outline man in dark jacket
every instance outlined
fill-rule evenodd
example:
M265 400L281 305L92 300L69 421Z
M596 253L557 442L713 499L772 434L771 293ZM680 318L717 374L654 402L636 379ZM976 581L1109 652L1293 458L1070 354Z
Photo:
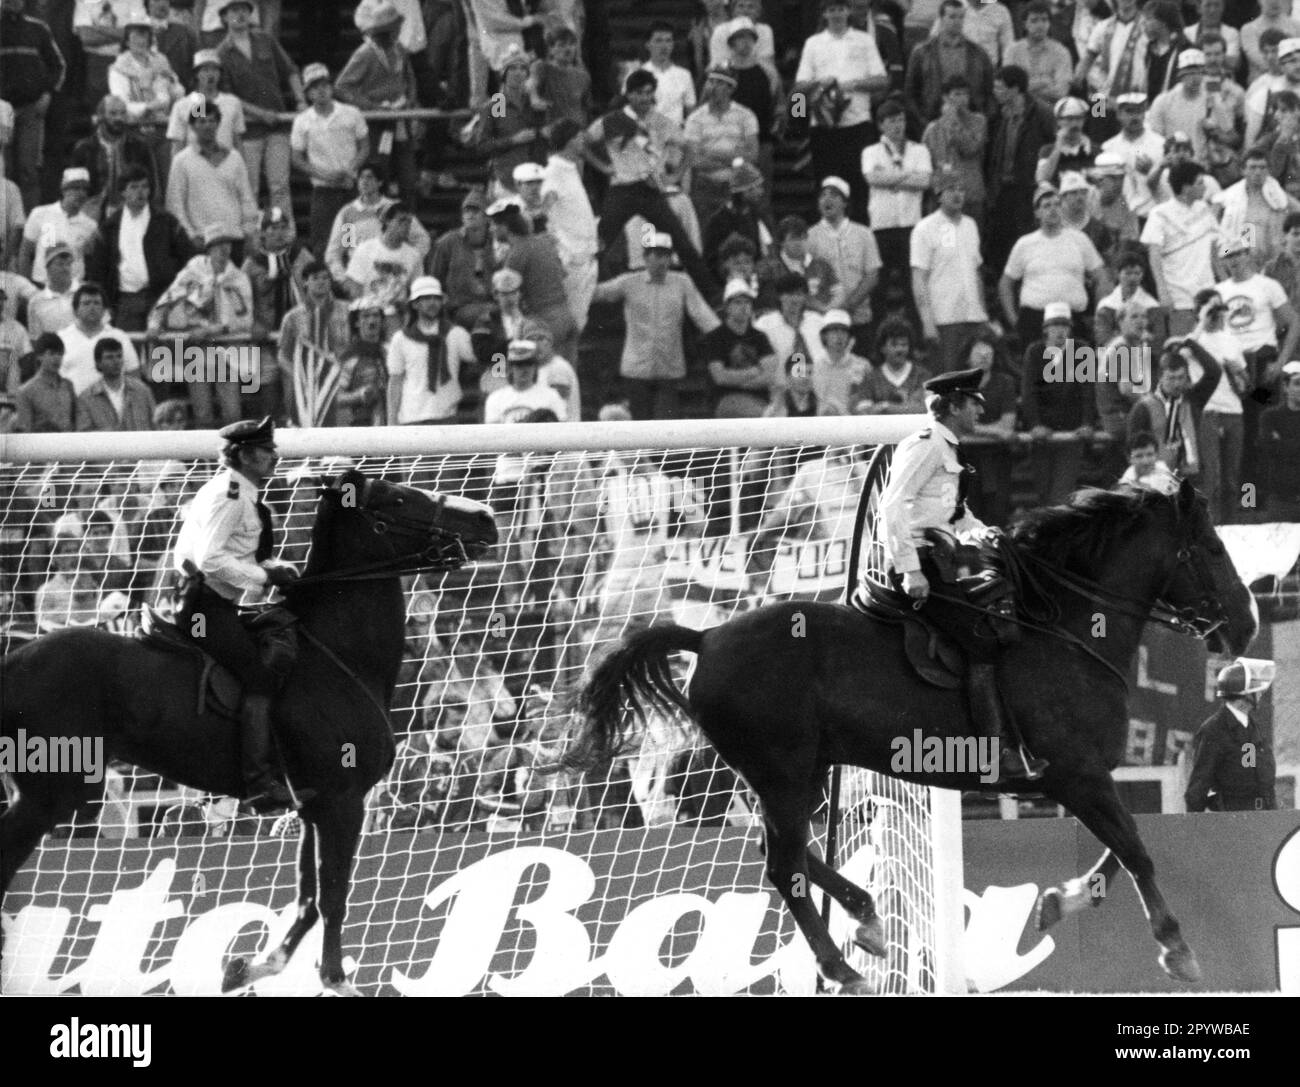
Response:
M102 220L120 207L120 176L130 167L142 168L150 180L150 192L157 194L156 168L151 149L140 137L127 130L127 104L120 98L109 94L101 100L98 106L94 133L75 143L69 159L69 165L85 168L90 173L90 199L87 204L87 212Z
M179 221L168 211L149 207L153 184L149 174L138 165L123 170L118 179L118 197L123 207L104 220L91 243L86 260L87 280L103 285L107 304L113 313L117 327L124 331L145 331L149 314L158 298L170 285L196 251Z
M24 14L25 0L0 0L0 97L14 108L14 130L10 147L10 168L7 172L19 186L25 207L29 209L41 204L40 177L43 160L46 117L53 94L61 88L66 74L65 61L45 23Z
M904 86L905 98L926 123L938 118L942 101L942 89L945 77L956 69L957 63L964 66L963 72L969 84L971 108L979 113L989 110L994 75L992 63L984 49L964 37L963 27L966 8L962 0L943 0L940 8L938 33L914 49L908 63Z
M1188 812L1276 810L1275 779L1276 768L1270 727L1256 714L1259 698L1270 686L1277 670L1273 661L1240 658L1218 672L1215 695L1225 703L1200 726L1192 745L1192 768L1185 796Z
M992 92L998 106L987 147L987 164L985 174L987 185L986 205L990 210L987 238L986 265L1002 269L1017 238L1034 230L1034 198L1036 170L1040 148L1055 139L1055 120L1050 108L1029 94L1027 72L1018 66L1004 66L997 71Z
M1139 433L1148 432L1156 436L1160 457L1169 468L1194 482L1202 469L1198 436L1201 414L1222 377L1223 369L1217 358L1192 339L1168 342L1160 360L1160 374L1155 391L1140 398L1130 411L1126 433L1130 441ZM1202 377L1192 385L1188 363L1193 356L1203 369Z

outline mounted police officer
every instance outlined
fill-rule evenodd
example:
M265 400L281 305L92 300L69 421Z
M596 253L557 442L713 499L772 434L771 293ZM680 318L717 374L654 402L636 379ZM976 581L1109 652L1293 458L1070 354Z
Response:
M270 511L261 498L262 488L273 478L278 461L272 418L240 421L221 429L223 468L197 492L177 538L173 556L183 602L177 617L178 626L215 660L243 680L244 692L241 707L241 770L247 795L256 811L269 811L294 805L293 795L276 777L271 764L270 703L278 685L277 674L286 673L292 659L265 664L255 634L245 627L237 605L244 593L265 594L270 588L288 585L299 576L292 565L272 560L273 528Z
M961 447L961 438L973 433L985 405L979 388L985 372L974 369L941 375L924 382L933 424L898 443L879 508L886 553L894 582L933 623L960 643L968 658L968 688L973 726L978 735L997 741L999 781L1038 779L1048 763L1028 756L1019 743L1009 742L1006 715L996 683L995 668L1000 644L1017 640L1020 628L1009 618L1015 611L1010 586L994 569L970 572L994 559L1000 530L984 525L966 506L974 471ZM994 614L982 613L975 608L990 608Z
M1224 704L1201 725L1194 738L1192 752L1193 765L1185 796L1188 812L1271 810L1277 807L1275 788L1275 760L1269 731L1255 716L1260 696L1271 686L1276 672L1274 661L1240 658L1217 673L1216 695Z

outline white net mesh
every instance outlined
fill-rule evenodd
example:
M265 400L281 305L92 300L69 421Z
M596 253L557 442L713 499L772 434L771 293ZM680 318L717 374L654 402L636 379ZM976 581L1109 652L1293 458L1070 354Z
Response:
M569 725L565 697L592 663L632 627L667 618L698 628L788 596L838 600L844 588L855 507L867 473L869 447L832 446L771 449L286 458L267 495L280 527L278 557L303 562L320 477L347 464L394 481L490 501L507 542L472 568L417 579L409 586L407 651L391 715L399 744L394 768L370 795L343 939L358 986L371 993L504 993L812 991L815 983L806 947L763 875L758 814L746 789L694 731L653 719L603 782L545 774ZM224 954L249 954L280 933L293 913L295 819L253 818L228 798L204 796L121 763L112 765L104 801L46 839L10 891L3 982L10 992L215 992ZM7 651L44 631L79 622L132 633L142 604L168 607L169 546L187 501L216 464L176 461L22 464L1 468L0 615ZM876 893L891 941L888 958L854 960L883 993L935 990L934 890L928 790L845 769L836 856L850 878ZM319 925L286 974L259 987L261 992L315 992ZM847 943L848 921L834 908L831 927ZM813 828L825 835L825 807Z

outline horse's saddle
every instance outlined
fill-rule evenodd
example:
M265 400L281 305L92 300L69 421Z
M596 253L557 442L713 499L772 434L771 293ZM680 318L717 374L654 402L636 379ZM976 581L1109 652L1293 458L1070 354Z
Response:
M146 604L142 612L142 621L138 639L147 646L166 652L191 655L198 658L202 665L196 696L196 712L211 714L238 722L244 684L236 675L205 652L200 645L184 634L178 626ZM287 654L289 659L296 655L296 631L292 628L297 619L283 607L270 607L249 615L244 622L257 638L263 661L274 671L279 671Z
M864 586L857 586L849 601L857 610L880 621L902 626L905 652L915 672L926 682L944 689L955 689L961 686L965 672L965 655L956 639L943 631L914 606L914 601L892 585L869 578ZM1003 633L1001 622L1005 614L1003 607L1009 605L1010 586L997 570L998 554L992 546L963 544L950 534L938 529L928 529L924 535L931 544L928 557L942 585L956 588L963 599L986 612L982 618L975 612L972 622L987 622L1001 642Z
M957 643L916 610L911 599L905 593L871 580L864 586L859 586L851 596L850 603L854 608L876 620L902 627L905 654L914 671L925 682L943 689L956 689L962 686L965 669L964 656Z

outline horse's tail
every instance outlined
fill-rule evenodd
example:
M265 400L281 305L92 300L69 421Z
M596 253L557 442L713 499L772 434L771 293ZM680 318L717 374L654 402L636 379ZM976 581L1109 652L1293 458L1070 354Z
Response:
M670 669L669 654L679 651L698 653L703 639L702 632L671 623L662 623L627 635L620 646L603 659L578 695L575 706L580 725L563 759L568 768L588 770L605 765L621 751L629 737L630 721L624 705L643 721L652 709L669 714L678 709L689 718L693 716L689 702L676 683Z

